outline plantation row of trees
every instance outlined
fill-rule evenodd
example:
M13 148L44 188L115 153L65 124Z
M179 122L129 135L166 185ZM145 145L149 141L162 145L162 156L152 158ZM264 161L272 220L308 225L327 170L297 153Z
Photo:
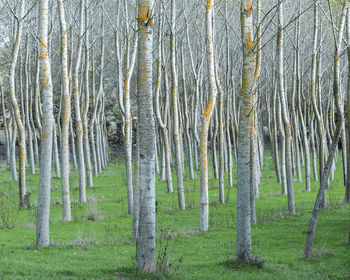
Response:
M209 227L208 169L211 163L219 186L219 203L225 203L225 188L237 187L237 259L246 263L252 259L251 224L256 222L255 200L259 198L259 189L266 148L271 151L277 180L281 185L281 193L288 196L287 208L290 215L297 214L294 198L293 177L305 183L305 190L310 191L311 180L319 181L320 187L307 234L305 256L310 256L319 213L327 204L326 193L335 170L335 162L341 150L344 169L345 202L350 202L350 137L350 114L345 115L350 105L349 81L350 53L350 12L347 1L314 0L310 1L277 0L273 1L250 0L234 1L181 1L127 0L75 1L22 0L1 2L0 20L5 41L1 48L0 80L3 128L6 138L7 161L12 172L12 179L19 182L19 207L27 208L26 172L36 173L36 163L40 163L40 176L36 244L47 247L50 243L49 233L51 170L53 164L56 177L62 177L62 221L71 221L70 180L70 165L79 170L79 202L86 203L86 187L93 187L93 180L109 162L108 140L115 132L111 128L113 122L121 121L126 165L126 190L128 197L128 211L132 216L132 237L137 243L137 266L147 272L155 271L156 238L155 183L157 173L160 181L166 181L169 194L177 190L179 210L186 210L184 174L188 172L190 178L195 179L195 169L200 169L200 208L199 229L206 232ZM237 184L233 179L233 161L237 161ZM176 185L173 181L172 171L176 173ZM137 124L136 134L133 128L134 120ZM18 172L16 165L18 149Z

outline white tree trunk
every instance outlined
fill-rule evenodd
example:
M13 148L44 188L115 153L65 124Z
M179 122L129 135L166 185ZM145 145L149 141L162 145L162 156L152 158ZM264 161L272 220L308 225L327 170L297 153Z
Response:
M39 8L39 22L40 64L40 83L42 92L43 108L42 130L41 141L40 173L39 184L38 213L36 228L36 242L37 246L44 247L49 246L50 242L49 237L50 199L51 177L52 153L53 121L53 99L50 62L48 50L48 28L49 18L48 14L49 10L48 0L41 0Z
M68 58L67 41L68 43L67 33L68 29L67 29L65 17L63 0L58 0L59 14L60 18L61 32L61 68L62 82L63 108L61 124L62 129L61 132L61 155L62 177L62 207L63 213L62 217L63 221L71 221L71 211L69 185L70 164L69 161L69 130L71 109L69 84L68 63Z
M138 20L139 26L138 71L138 122L140 166L140 178L139 219L138 235L136 247L137 257L137 267L146 272L155 272L156 268L156 222L155 199L155 128L153 112L152 83L152 66L153 36L153 17L152 12L154 0L139 0Z
M241 5L241 24L243 48L243 65L242 80L240 116L239 122L237 170L237 257L239 261L247 262L252 258L251 243L251 220L250 197L250 137L252 102L252 91L254 80L255 60L255 56L253 52L253 19L252 0L242 0Z
M80 66L81 60L82 42L82 38L84 31L84 0L80 0L80 28L78 40L78 49L76 53L77 59L75 63L75 67L73 77L73 89L75 112L77 141L77 147L79 171L79 201L85 204L86 200L86 177L84 156L83 143L83 129L82 125L80 104L79 87L78 77Z

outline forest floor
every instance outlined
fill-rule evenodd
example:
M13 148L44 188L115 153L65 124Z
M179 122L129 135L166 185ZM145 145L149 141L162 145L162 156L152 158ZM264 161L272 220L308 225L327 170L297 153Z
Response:
M177 193L167 194L165 182L157 182L156 190L157 208L157 229L158 237L157 246L159 273L155 275L143 275L135 269L135 245L131 238L131 216L127 214L127 203L124 161L117 159L113 160L102 174L94 180L94 187L87 189L88 203L78 204L78 175L76 171L71 172L72 222L62 222L61 184L59 179L53 179L51 201L51 216L50 229L51 247L38 249L35 245L35 228L38 193L38 175L28 175L27 182L32 208L18 211L18 184L11 181L11 175L4 162L0 167L1 172L0 187L0 273L0 279L185 279L206 279L210 280L233 279L350 279L350 246L347 242L349 229L349 220L350 206L342 203L344 196L341 160L338 160L335 178L327 192L328 208L321 212L314 243L314 256L307 260L303 258L303 250L309 221L318 189L319 183L312 180L312 192L304 192L304 183L294 182L297 216L287 215L287 197L281 195L281 186L276 181L270 154L266 154L266 158L260 190L260 198L256 201L257 223L252 226L252 248L257 261L250 266L234 263L236 244L236 188L225 189L226 205L219 204L218 180L214 179L211 169L209 188L210 204L210 230L204 233L199 232L199 172L196 173L196 180L190 180L186 169L185 180L185 196L188 209L180 212L177 207ZM174 189L176 189L176 177L174 172ZM234 183L236 170L234 169Z

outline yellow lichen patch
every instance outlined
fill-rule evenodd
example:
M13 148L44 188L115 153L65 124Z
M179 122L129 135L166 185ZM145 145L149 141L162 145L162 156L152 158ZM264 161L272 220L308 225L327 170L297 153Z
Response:
M209 119L211 113L213 108L214 102L214 98L211 96L204 112L204 114L203 114L206 119Z
M207 7L206 8L208 12L212 7L212 0L208 0L207 3Z
M251 11L252 7L252 1L251 0L247 0L246 9L247 12Z
M46 88L46 86L48 85L48 81L49 82L47 77L43 77L45 76L43 74L41 81L41 87L42 89Z
M40 59L46 59L48 56L48 50L47 46L43 43L42 38L39 38L40 46Z
M253 51L254 47L254 45L251 39L251 35L250 37L249 35L246 41L247 46L248 44L248 50L249 52Z
M144 3L140 5L140 9L138 19L140 23L146 23L151 24L150 19L150 15L147 3Z

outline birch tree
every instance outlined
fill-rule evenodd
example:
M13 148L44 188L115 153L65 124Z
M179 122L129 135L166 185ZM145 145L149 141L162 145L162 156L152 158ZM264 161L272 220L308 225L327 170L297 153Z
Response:
M176 167L177 182L178 200L180 210L185 210L186 206L185 201L183 181L183 177L182 158L181 154L182 152L179 125L178 92L178 80L176 62L176 14L176 0L171 0L171 17L170 50L171 54L170 55L171 61L172 93L173 117L173 132L174 136Z
M324 169L322 173L321 181L320 186L313 210L311 220L310 218L309 227L307 233L306 243L304 251L304 255L309 258L312 254L313 243L319 214L324 202L325 196L325 191L328 184L328 177L330 173L333 163L335 159L336 151L338 147L338 142L342 131L344 120L343 106L341 98L340 87L340 75L339 62L340 54L342 43L346 16L348 8L348 4L346 0L343 5L343 6L338 28L338 35L335 43L334 62L333 69L334 73L333 82L333 96L336 104L337 114L337 120L336 129L333 137L331 146L329 150L328 158Z
M138 102L139 166L140 191L139 202L139 219L138 234L136 246L137 258L137 267L146 272L155 272L156 268L155 259L156 261L156 223L155 200L155 144L156 140L155 133L155 128L153 112L152 75L153 27L153 10L154 0L138 0L138 19L139 35L138 58L138 86L137 90Z
M76 126L77 142L78 158L79 164L79 201L85 203L86 201L86 180L85 175L86 177L84 157L83 142L83 129L82 125L80 104L79 87L79 82L78 78L81 61L82 43L84 32L84 6L85 0L80 0L80 14L79 25L78 44L76 54L76 59L73 76L73 90L75 113Z
M253 12L251 0L242 0L241 5L241 24L243 51L243 62L242 81L240 115L239 119L237 172L237 259L242 262L247 262L252 258L251 243L251 220L250 197L250 133L254 133L254 131L250 131L252 118L250 114L252 110L252 91L254 79L255 60L253 38Z
M285 134L285 151L286 173L287 190L288 198L288 208L289 214L295 215L295 209L294 194L292 176L292 163L291 146L292 142L291 135L291 128L290 119L288 115L285 93L284 82L284 59L283 44L284 40L283 33L283 6L281 2L279 2L278 7L278 73L279 89L281 104L282 117L284 126Z
M38 211L36 230L36 245L42 247L46 247L50 245L49 235L50 201L51 177L52 151L53 117L53 99L51 75L51 68L48 47L48 35L49 13L49 0L41 0L39 3L39 22L40 64L40 85L42 94L43 106L43 117L42 124L41 145L40 168L39 188Z
M17 20L17 28L16 35L14 43L10 67L9 84L10 82L10 90L9 90L13 113L16 124L18 128L19 142L19 204L22 209L26 207L26 162L26 135L25 130L24 121L21 116L21 112L19 106L15 93L16 93L15 80L15 73L22 36L23 30L23 21L25 6L25 0L21 0L19 6L19 14ZM15 140L16 138L11 139Z
M63 0L58 0L58 4L60 20L61 30L61 66L62 84L63 106L61 132L61 140L62 182L62 203L63 217L62 217L64 221L70 221L71 219L70 197L69 192L69 176L70 172L69 153L69 129L71 110L69 83L68 62L68 52L67 48L68 38L67 34L68 30L66 24Z
M201 133L200 140L200 231L208 231L209 211L208 184L208 157L207 153L208 145L208 132L209 128L210 120L212 116L215 105L217 95L217 91L215 65L214 51L213 32L213 15L214 1L208 0L206 7L206 35L207 57L209 84L210 97L202 116Z

